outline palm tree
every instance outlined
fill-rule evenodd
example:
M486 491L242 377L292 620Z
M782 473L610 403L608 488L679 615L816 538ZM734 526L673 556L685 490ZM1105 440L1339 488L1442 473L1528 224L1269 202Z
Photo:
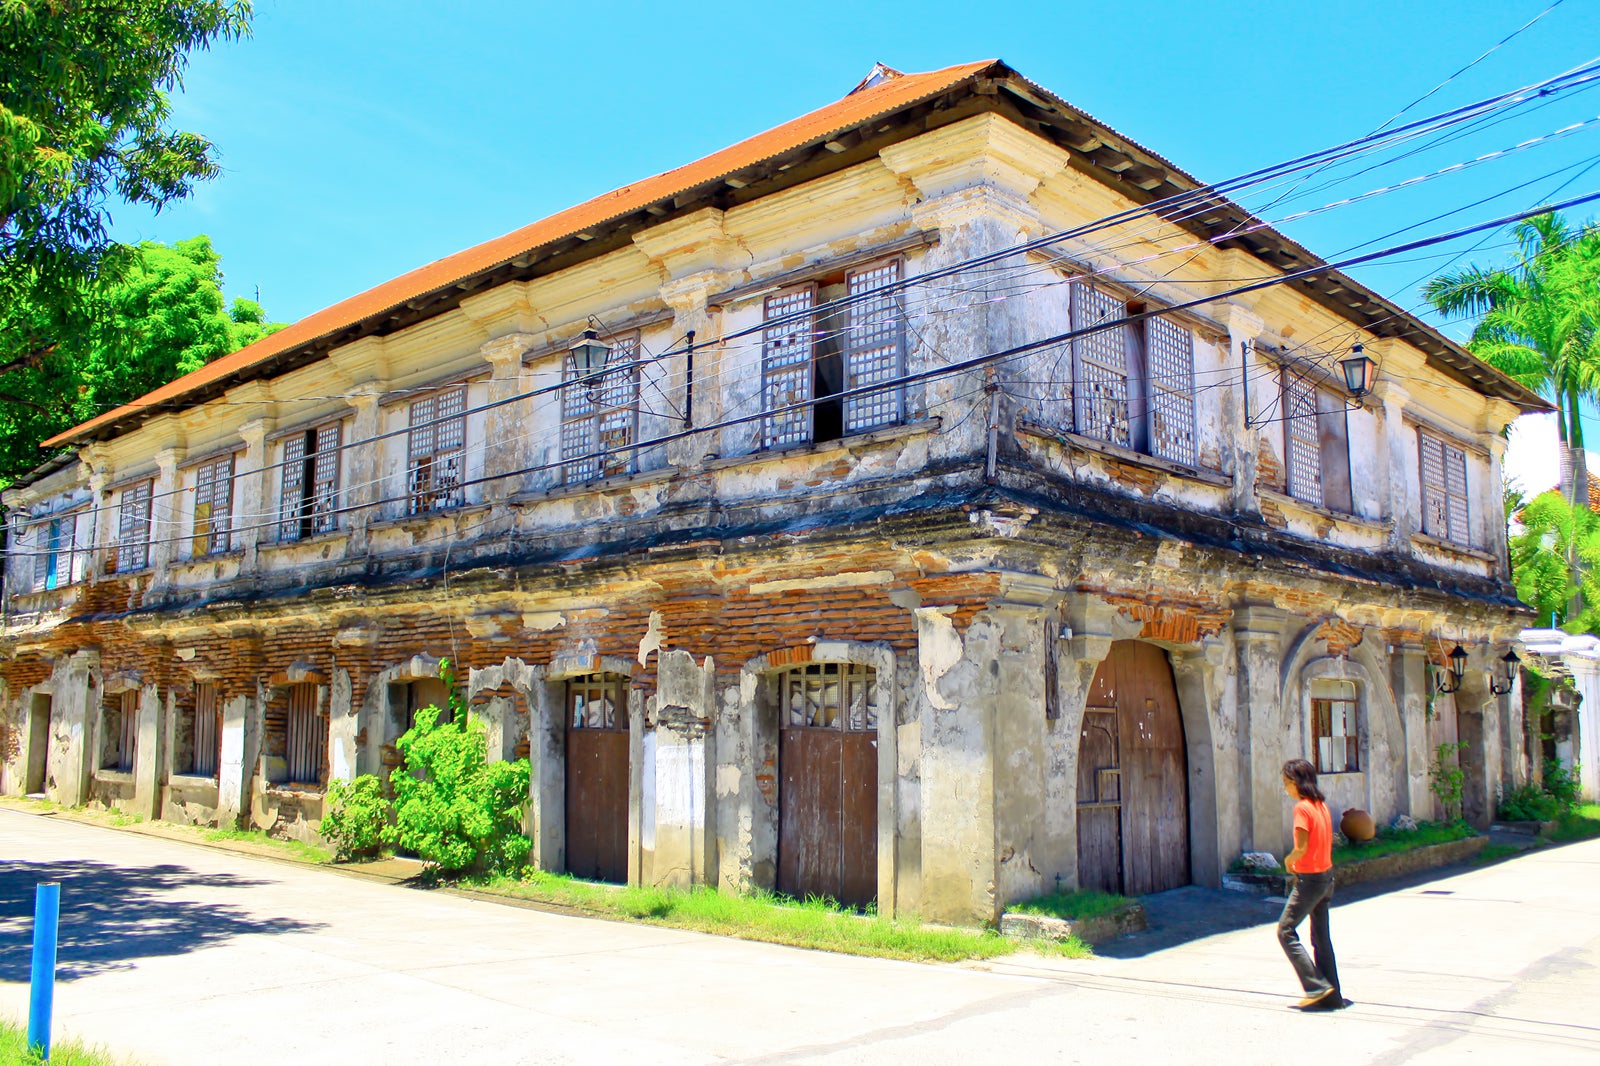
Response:
M1518 246L1516 260L1509 268L1470 267L1435 278L1423 290L1428 300L1444 315L1475 314L1481 316L1467 345L1476 356L1551 400L1558 409L1561 493L1567 501L1587 506L1589 497L1580 408L1582 399L1595 397L1600 386L1600 227L1592 222L1574 230L1559 214L1549 213L1520 222L1513 230Z

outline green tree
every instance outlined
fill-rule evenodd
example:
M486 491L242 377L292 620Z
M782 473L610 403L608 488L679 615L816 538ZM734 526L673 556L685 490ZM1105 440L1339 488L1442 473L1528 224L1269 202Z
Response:
M0 374L69 358L64 344L90 326L100 285L132 267L137 257L109 237L110 207L115 200L156 209L187 196L195 184L219 173L213 146L201 135L172 128L168 93L179 87L191 53L248 33L251 8L244 0L0 0ZM4 382L14 396L19 386Z
M1551 400L1558 408L1561 492L1568 501L1589 502L1580 408L1584 400L1594 398L1600 379L1600 228L1591 222L1575 229L1558 214L1550 213L1526 220L1513 228L1518 247L1513 264L1503 268L1470 267L1435 278L1425 288L1425 295L1438 310L1449 315L1475 314L1479 316L1468 346L1480 358Z
M40 463L39 442L103 411L129 401L178 376L283 327L269 322L256 302L240 299L225 307L219 257L204 235L169 246L148 242L128 250L128 262L115 283L102 282L87 303L92 310L89 321L59 342L56 356L16 370L0 379L0 485Z
M1518 517L1522 531L1512 535L1509 544L1514 580L1519 597L1541 615L1541 619L1575 633L1600 633L1600 516L1587 506L1570 504L1559 491L1551 490L1536 497L1522 508Z

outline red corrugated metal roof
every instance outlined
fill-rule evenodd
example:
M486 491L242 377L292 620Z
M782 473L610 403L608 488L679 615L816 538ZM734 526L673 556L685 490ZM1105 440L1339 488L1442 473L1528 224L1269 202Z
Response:
M175 402L190 393L368 319L404 307L408 302L601 224L629 214L693 188L939 94L995 65L997 60L985 60L929 72L892 77L868 88L859 88L838 101L689 164L615 190L510 233L429 264L317 312L276 333L50 439L42 447L67 445L103 426L153 406Z

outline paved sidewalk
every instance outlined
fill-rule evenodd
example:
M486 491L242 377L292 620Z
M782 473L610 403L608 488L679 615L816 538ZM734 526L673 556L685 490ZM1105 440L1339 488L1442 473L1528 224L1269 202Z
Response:
M58 990L58 1031L107 1044L143 1063L252 1063L817 1062L1172 1062L1280 1063L1308 1046L1325 1062L1600 1062L1600 911L1592 897L1600 876L1600 842L1538 850L1505 863L1338 905L1333 926L1347 992L1359 1005L1341 1013L1307 1016L1287 1009L1297 993L1268 925L1254 925L1165 946L1157 939L1119 943L1114 957L1072 961L1021 955L981 965L937 966L864 959L519 909L0 810L0 1011L24 1016L33 882L63 880L62 981ZM1211 896L1182 889L1161 902L1176 915Z

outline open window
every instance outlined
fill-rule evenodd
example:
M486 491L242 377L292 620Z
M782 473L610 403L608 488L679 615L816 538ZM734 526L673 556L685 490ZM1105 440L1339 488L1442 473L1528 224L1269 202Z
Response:
M139 693L138 689L129 689L107 696L102 708L100 769L130 774L134 770L137 741Z
M279 539L283 541L294 541L332 531L337 525L339 480L342 428L339 422L330 423L293 434L284 439L281 470Z
M285 718L283 778L276 783L301 785L320 789L325 781L328 745L328 719L318 711L318 685L314 683L296 683L288 686Z
M1075 331L1098 326L1106 327L1077 337L1072 342L1074 428L1078 434L1186 466L1195 466L1197 459L1194 400L1193 335L1188 328L1159 315L1134 322L1124 321L1128 316L1145 312L1145 307L1080 279L1072 284L1072 326Z
M407 437L408 465L408 514L414 515L461 506L464 501L463 487L465 434L466 385L455 385L414 401L409 406L409 425Z
M1422 529L1425 534L1456 544L1466 546L1470 544L1467 462L1464 451L1425 431L1419 430L1420 470L1422 508Z
M905 419L904 385L890 384L905 374L905 318L902 293L877 291L902 279L904 262L894 258L852 269L768 296L765 301L762 359L763 447L778 448L831 440L901 422ZM846 306L817 310L849 297Z
M632 473L637 469L638 412L640 385L640 334L635 332L605 338L604 342L611 350L606 362L609 368L583 381L571 355L565 357L563 373L561 446L564 483L575 484Z
M71 512L36 520L34 525L32 591L43 591L78 582L83 578L88 556L87 546L80 544L80 535L86 539L90 524L86 514Z
M1294 368L1286 366L1282 369L1282 403L1286 457L1286 488L1290 496L1305 503L1346 513L1353 511L1346 405L1343 397L1316 384Z
M1312 683L1311 708L1313 752L1319 774L1353 773L1361 770L1361 749L1358 719L1358 693L1354 682L1337 680L1317 680Z

